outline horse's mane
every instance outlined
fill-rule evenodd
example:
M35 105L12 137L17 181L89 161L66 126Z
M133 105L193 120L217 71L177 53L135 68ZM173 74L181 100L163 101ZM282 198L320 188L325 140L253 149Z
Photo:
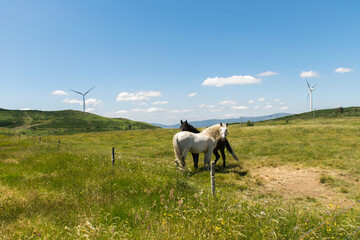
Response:
M220 139L220 132L219 130L221 126L219 125L221 124L217 124L215 125L214 125L205 129L200 133L202 133L209 136L210 137L214 138L216 141Z
M186 131L189 131L195 133L200 133L200 131L186 121L184 122L181 121L181 127L182 127L184 128L180 130Z

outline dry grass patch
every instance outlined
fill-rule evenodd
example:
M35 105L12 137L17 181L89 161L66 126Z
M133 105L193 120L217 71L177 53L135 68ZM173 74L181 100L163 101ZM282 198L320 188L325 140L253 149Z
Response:
M278 167L261 167L252 171L254 178L263 178L262 191L265 193L274 193L280 195L285 199L292 199L299 198L312 199L322 205L327 205L331 204L339 206L346 206L354 202L351 198L351 193L354 189L349 188L353 179L347 174L339 170L331 170L320 168L310 167L295 167L282 166Z

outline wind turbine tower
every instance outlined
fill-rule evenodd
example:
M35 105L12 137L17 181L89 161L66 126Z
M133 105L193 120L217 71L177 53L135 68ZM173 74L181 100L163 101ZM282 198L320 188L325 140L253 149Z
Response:
M87 91L88 92L83 93L70 89L72 91L76 93L78 93L78 94L83 96L83 111L85 114L85 95L89 93L94 87L92 87L92 88Z
M310 85L307 79L306 78L306 82L309 90L308 97L308 99L310 95L310 111L313 111L313 96L312 92L315 90L315 86L317 85L316 83L314 86L310 87Z

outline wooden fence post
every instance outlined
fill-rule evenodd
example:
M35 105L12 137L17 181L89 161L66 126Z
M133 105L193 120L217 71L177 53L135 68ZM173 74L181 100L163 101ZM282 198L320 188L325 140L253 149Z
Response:
M39 145L41 145L41 136L39 136Z
M215 195L215 163L216 162L212 161L210 166L210 170L211 184L211 192L214 197Z
M112 148L112 166L116 165L115 164L115 151L113 146Z
M58 139L57 148L57 150L59 150L60 144L60 139Z

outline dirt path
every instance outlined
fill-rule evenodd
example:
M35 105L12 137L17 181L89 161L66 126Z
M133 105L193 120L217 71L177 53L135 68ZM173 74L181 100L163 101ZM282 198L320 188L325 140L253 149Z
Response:
M267 193L273 193L282 195L285 199L296 198L306 198L326 204L331 204L339 206L351 204L353 202L348 198L346 193L341 192L338 188L329 186L321 182L320 180L322 176L331 176L337 179L341 177L344 182L345 180L343 174L336 170L328 170L317 168L306 168L304 167L298 168L282 166L283 167L263 167L253 170L253 175L263 180L263 190Z
M47 121L40 123L34 124L30 124L34 121L33 120L27 113L26 115L27 119L25 120L23 125L17 127L11 128L14 130L24 130L28 129L32 127L42 125L50 122L52 121Z

